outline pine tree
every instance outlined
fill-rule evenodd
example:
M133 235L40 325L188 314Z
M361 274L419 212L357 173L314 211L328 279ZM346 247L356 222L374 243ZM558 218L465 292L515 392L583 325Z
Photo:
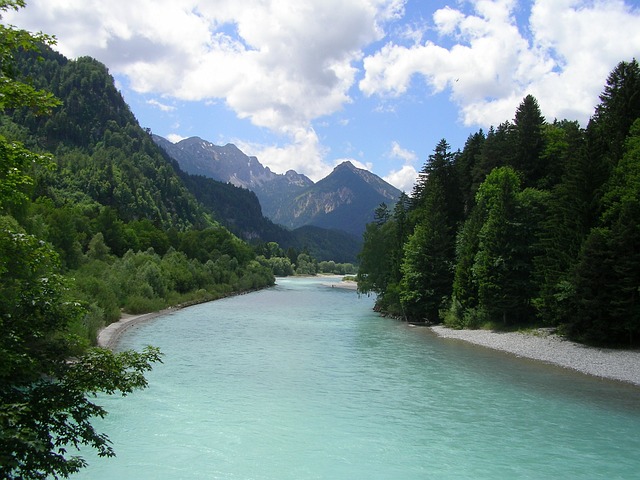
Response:
M562 159L564 171L559 182L550 192L549 204L540 239L540 253L535 260L536 280L540 295L535 301L539 317L545 324L556 325L564 322L571 308L568 302L572 296L571 279L583 242L596 221L598 208L595 202L600 181L594 182L593 172L598 169L593 164L597 159L587 151L584 136L572 129L568 139L561 130L553 128L561 137L547 143L549 154Z
M437 178L430 178L427 191L423 201L424 213L404 247L404 260L402 266L401 299L404 313L409 320L425 321L437 324L440 320L439 312L451 294L451 288L453 277L453 257L454 247L453 236L446 213L447 209L444 191Z
M480 185L494 168L500 167L513 164L513 158L515 154L515 142L514 127L511 122L505 121L496 128L491 126L484 141L480 155L472 170L473 182L473 190L477 191Z
M635 58L630 62L620 62L609 75L594 116L592 128L595 129L600 148L613 167L622 156L624 151L625 140L633 123L640 115L640 66Z
M459 231L456 241L454 279L452 289L451 306L446 322L453 327L473 328L479 325L484 319L479 316L478 284L473 271L475 260L479 247L479 234L486 218L486 209L483 204L477 204Z
M608 183L604 201L605 207L599 227L591 231L580 254L574 285L575 290L574 305L569 321L570 333L581 339L594 342L623 343L635 344L640 340L640 134L640 118L632 127L626 143L626 152L616 167Z
M479 308L488 321L501 321L504 325L520 323L530 320L531 310L531 256L531 242L536 240L530 237L532 226L527 225L526 211L529 205L533 203L530 198L524 198L520 192L520 181L515 171L509 167L502 167L494 170L487 178L478 191L478 201L486 210L486 217L478 236L478 251L475 257L473 271L478 287Z
M523 186L539 186L540 182L547 174L547 166L543 161L542 153L545 146L544 130L545 120L541 113L537 100L531 95L527 95L523 100L516 111L513 130L514 134L515 151L513 156L511 166L523 174Z
M474 185L473 173L475 166L480 160L481 155L485 140L485 136L482 130L468 137L462 151L455 160L455 173L458 180L461 197L463 212L465 217L469 215L475 204L475 196L478 185Z

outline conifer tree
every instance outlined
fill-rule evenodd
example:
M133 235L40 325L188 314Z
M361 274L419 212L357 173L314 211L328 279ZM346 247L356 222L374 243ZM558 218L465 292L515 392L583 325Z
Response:
M478 185L474 184L473 172L476 165L480 160L481 155L485 140L485 136L482 130L468 137L461 153L457 157L455 163L455 174L458 181L462 204L463 214L465 217L469 215L475 204L475 196Z
M594 130L601 153L607 158L613 167L622 156L625 146L625 140L633 123L640 115L640 66L635 58L629 62L621 61L609 75L605 86L600 98L600 103L597 107L590 127Z
M500 321L504 324L514 324L529 320L530 312L531 277L531 241L529 229L523 220L524 214L520 189L520 179L511 167L501 167L492 171L478 191L478 201L486 210L486 217L478 236L478 251L475 257L473 271L478 287L479 308L487 321Z
M531 95L527 95L523 100L516 111L513 128L515 150L511 164L515 170L522 172L525 186L539 186L540 181L547 175L547 166L543 161L542 153L544 149L544 130L545 120L541 113L537 100Z
M627 150L615 169L608 184L604 200L605 207L600 226L591 231L581 252L576 270L574 303L568 323L571 334L584 340L595 342L624 343L633 344L640 339L640 132L640 118L633 125L626 143Z
M444 190L437 178L430 178L423 202L424 211L420 221L407 241L404 248L404 260L402 266L401 299L404 312L408 319L436 323L440 321L439 312L450 296L453 277L453 269L452 264L454 248L453 236L446 213L447 209Z

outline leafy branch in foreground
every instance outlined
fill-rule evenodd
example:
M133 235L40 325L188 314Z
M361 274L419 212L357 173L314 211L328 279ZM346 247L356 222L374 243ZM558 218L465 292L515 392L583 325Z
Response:
M97 432L90 422L95 417L104 417L107 412L90 399L100 393L125 395L148 386L145 376L152 364L162 361L158 348L148 347L141 353L130 351L118 353L96 348L85 351L80 340L68 332L68 326L86 313L77 302L67 301L65 279L57 273L58 257L49 245L23 232L11 217L0 217L0 328L4 333L0 340L0 478L44 478L70 475L86 465L82 457L68 454L68 448L84 445L97 449L100 456L113 456L114 452L106 436Z
M61 273L60 259L50 244L26 232L10 214L11 209L28 199L25 190L33 181L28 172L34 163L47 164L47 157L32 152L19 143L10 141L0 135L0 333L0 464L0 479L38 479L67 477L87 464L80 456L69 454L68 449L85 445L97 449L100 456L113 456L114 452L106 435L97 432L91 423L93 417L104 417L107 412L92 400L98 393L124 395L148 386L144 374L150 370L152 364L161 361L158 349L149 347L142 352L115 353L101 349L86 349L86 341L71 333L73 325L83 321L86 313L81 304L68 298L67 280ZM52 95L15 80L13 70L13 55L18 50L38 50L42 42L51 44L53 40L46 35L30 33L0 24L0 111L10 108L23 107L32 108L37 113L46 112L60 103ZM23 0L0 0L0 12L24 7Z

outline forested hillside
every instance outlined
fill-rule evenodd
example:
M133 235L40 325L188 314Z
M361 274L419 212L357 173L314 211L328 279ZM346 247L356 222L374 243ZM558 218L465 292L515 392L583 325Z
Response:
M44 46L37 52L22 52L15 55L13 66L17 79L36 88L52 92L61 102L45 116L32 108L6 108L0 120L0 133L10 142L18 141L33 152L53 155L24 171L33 181L19 201L3 204L4 213L11 215L25 232L52 245L60 259L62 273L70 280L71 296L84 302L89 313L77 327L78 333L92 340L100 326L118 319L122 310L132 313L154 310L179 303L215 298L233 292L273 284L273 276L269 268L257 262L254 249L216 222L214 209L205 207L189 190L177 167L155 145L149 133L142 129L116 89L112 78L103 65L90 57L71 61Z
M359 276L359 290L378 293L377 309L413 321L442 322L457 328L472 328L489 325L504 328L541 324L556 327L576 340L597 344L634 345L640 344L640 69L636 60L620 63L610 75L587 128L569 120L546 121L534 96L524 97L512 120L470 136L462 150L453 152L445 139L439 142L423 167L411 197L403 197L392 211L381 205L365 233Z

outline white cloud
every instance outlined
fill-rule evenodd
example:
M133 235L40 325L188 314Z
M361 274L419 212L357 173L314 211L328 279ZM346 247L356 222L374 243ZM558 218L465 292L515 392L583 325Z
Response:
M512 118L516 108L526 94L535 95L547 117L577 119L584 123L592 113L608 74L620 60L629 60L640 53L640 12L619 0L534 0L528 25L518 27L515 16L517 4L514 0L477 0L472 2L473 14L446 6L433 14L434 27L441 39L453 40L454 44L446 48L431 41L407 46L389 42L378 51L364 59L365 77L359 82L360 89L367 95L399 96L409 90L411 77L421 75L436 93L450 89L451 98L459 107L464 124L486 126Z
M412 190L418 174L414 164L418 159L418 155L413 151L403 148L397 141L393 141L387 156L393 159L399 159L403 161L404 165L399 170L393 170L383 178L389 183L406 192L411 192Z
M384 176L383 179L400 190L409 194L412 190L418 175L417 169L411 165L405 165L398 170L391 171L388 175Z
M164 112L168 112L176 110L176 107L169 105L163 103L159 101L154 99L149 99L146 103L159 109Z
M399 15L403 2L396 0L361 0L345 2L341 0L299 0L294 3L283 0L223 0L213 3L192 1L178 2L171 0L116 0L106 3L100 0L30 0L28 8L15 18L40 29L58 34L60 51L68 56L91 55L106 63L113 70L128 77L132 88L139 92L160 94L186 100L221 98L242 118L250 118L253 123L279 132L292 126L306 127L312 119L337 111L349 100L348 91L354 82L356 71L354 64L362 55L362 48L383 36L381 23Z
M282 146L267 145L247 142L241 139L233 141L242 151L248 155L257 157L261 163L269 167L273 172L282 174L291 169L304 174L314 181L320 180L331 172L332 167L323 161L327 151L320 143L316 133L313 129L300 129L289 134L292 142Z
M415 162L419 158L415 152L402 148L397 141L393 141L389 155L392 158L397 158L401 159L407 163Z
M167 140L175 144L187 138L180 135L175 133L171 133L166 136Z
M285 158L292 160L291 168L303 161L295 158L295 152L313 150L311 175L323 168L317 166L319 149L312 147L313 141L299 139L300 132L310 132L312 120L334 113L350 102L349 90L355 82L357 63L363 56L363 48L384 36L383 23L401 17L405 0L254 0L182 1L166 0L30 0L27 8L9 19L24 28L57 34L59 50L68 57L90 55L105 63L114 73L127 77L131 88L139 93L151 93L183 100L202 100L221 99L241 118L247 118L255 125L268 128L292 143L288 146L264 148L275 168L286 163Z

